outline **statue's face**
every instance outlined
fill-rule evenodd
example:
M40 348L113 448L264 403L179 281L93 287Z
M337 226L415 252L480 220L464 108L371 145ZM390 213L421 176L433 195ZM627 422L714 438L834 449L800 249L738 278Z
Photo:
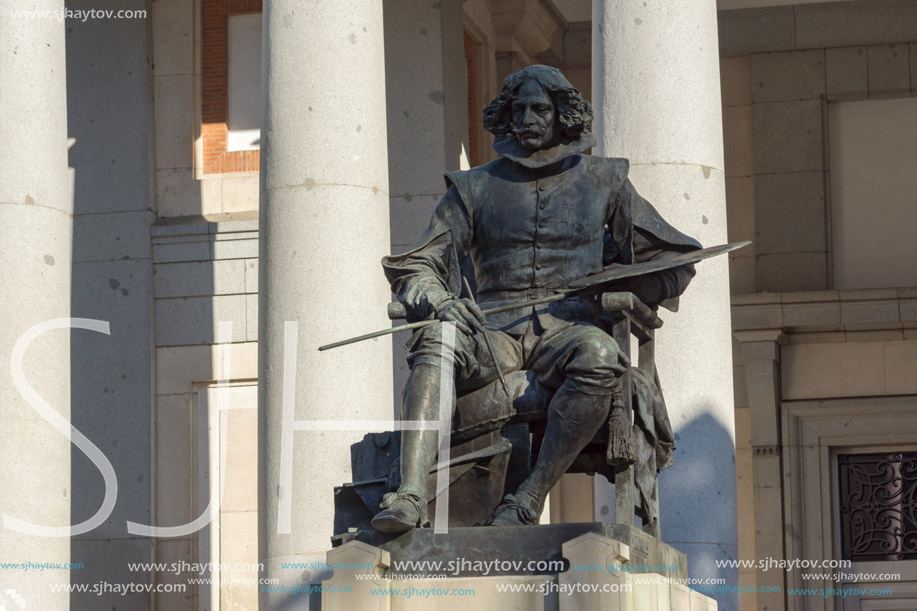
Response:
M513 133L521 145L530 150L538 150L550 146L555 138L555 108L550 96L537 81L531 79L524 82L519 88L512 102L512 129Z

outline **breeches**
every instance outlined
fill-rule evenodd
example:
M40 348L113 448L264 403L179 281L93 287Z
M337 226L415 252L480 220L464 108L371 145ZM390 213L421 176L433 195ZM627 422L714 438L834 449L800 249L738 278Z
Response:
M563 383L571 390L590 395L611 395L618 376L623 370L623 365L618 362L618 345L604 330L590 323L569 323L538 332L536 322L530 322L522 336L491 329L487 330L502 371L506 373L521 369L534 370L541 385L557 390ZM483 387L498 378L493 360L480 333L468 335L456 329L454 351L456 390L461 394ZM411 368L424 364L442 366L443 324L434 324L418 330L408 343L410 354L407 360Z

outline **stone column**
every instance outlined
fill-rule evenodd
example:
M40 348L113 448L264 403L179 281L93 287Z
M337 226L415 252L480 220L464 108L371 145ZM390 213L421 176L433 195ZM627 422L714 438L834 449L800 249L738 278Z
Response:
M750 414L754 501L754 544L756 559L772 558L780 560L784 559L782 471L781 461L780 382L780 346L787 343L786 334L781 328L736 332L736 338L741 344L745 366L748 403ZM755 586L776 588L771 592L760 591L755 594L758 608L780 611L786 608L784 593L787 583L787 572L780 570L766 570L759 568L756 572Z
M384 5L385 52L386 65L388 144L391 217L391 253L404 253L421 236L446 189L443 172L468 168L468 107L463 39L461 0L446 0L434 3L424 0L385 0ZM393 336L394 364L394 391L396 411L400 410L402 392L409 373L404 345L411 336L410 330Z
M31 328L48 320L70 317L72 200L68 171L65 63L65 23L57 19L12 15L12 11L22 8L54 12L63 6L58 0L39 0L23 5L12 0L0 1L0 230L0 322L0 491L0 515L40 526L66 528L70 523L70 441L28 404L16 387L10 371L10 359L17 341ZM70 330L59 328L40 334L23 353L23 371L28 385L61 416L70 421ZM52 585L69 584L69 571L0 570L0 607L19 608L22 600L28 609L68 609L69 593L52 591ZM0 524L0 557L5 562L70 562L70 537L45 537L23 534Z
M727 241L716 6L715 0L595 0L593 4L593 100L597 116L594 129L599 141L595 154L630 158L630 178L639 192L657 207L671 224L710 247ZM716 568L715 560L737 559L736 496L730 314L727 260L726 256L698 264L698 274L683 298L678 314L663 312L665 327L660 331L656 358L676 435L676 465L662 474L660 481L662 538L688 554L691 577L726 579L729 585L737 586L737 570ZM738 607L736 594L719 595L720 611L733 611Z
M362 437L364 431L291 431L294 422L387 419L392 417L392 359L390 339L384 338L319 353L317 346L391 325L385 311L391 295L379 262L390 246L382 1L376 0L319 1L275 0L264 2L263 51L263 95L265 115L261 156L259 331L259 555L266 570L261 576L280 579L280 585L295 586L323 577L308 570L280 568L283 562L323 562L332 535L333 487L350 480L350 444ZM309 598L304 594L260 594L261 610L302 607ZM295 340L297 360L284 360L284 339ZM283 461L285 433L292 447L290 464ZM298 334L285 333L287 320L298 324ZM284 511L290 498L293 506L285 527ZM292 488L281 481L292 470ZM284 389L291 409L284 415Z

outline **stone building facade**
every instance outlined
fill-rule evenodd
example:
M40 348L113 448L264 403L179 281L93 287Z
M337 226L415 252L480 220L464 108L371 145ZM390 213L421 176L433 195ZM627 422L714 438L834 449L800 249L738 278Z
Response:
M50 0L0 2L0 205L1 354L14 368L0 376L0 508L5 517L0 562L69 562L83 568L50 572L0 568L0 597L11 588L33 609L281 609L290 596L259 591L258 579L271 578L286 586L320 582L329 573L284 565L322 561L329 544L333 487L349 479L349 445L363 430L320 422L392 420L406 373L402 335L319 355L316 346L389 325L380 256L403 250L419 235L445 188L441 173L487 162L496 156L478 118L506 74L535 62L558 66L596 107L597 153L631 158L633 183L676 226L705 244L753 240L727 261L704 262L678 313L665 315L657 357L677 436L676 466L661 475L662 538L688 554L692 577L721 579L743 590L715 594L721 609L801 610L908 609L917 605L913 515L914 473L908 470L917 448L917 239L917 1L865 0L793 3L781 0L72 0L69 11L113 11L111 16L61 19L13 11L61 9ZM613 486L586 476L567 476L552 493L543 521L614 521ZM722 563L769 560L852 560L847 573L900 574L859 587L846 578L804 578L804 571ZM890 587L892 594L841 597L790 593L792 588ZM70 592L52 585L104 583L151 584L151 591ZM223 567L207 576L224 584L190 584L183 566L209 562ZM62 537L37 536L25 525L84 525ZM854 512L867 516L880 543L864 546ZM211 511L209 525L180 530ZM882 509L898 517L882 526Z

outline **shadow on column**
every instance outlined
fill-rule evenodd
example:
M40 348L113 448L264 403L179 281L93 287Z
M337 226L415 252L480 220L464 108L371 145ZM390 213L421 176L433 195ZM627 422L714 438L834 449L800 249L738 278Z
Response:
M71 539L71 563L82 563L83 569L71 571L71 584L149 584L149 571L130 571L128 562L150 563L152 540L128 534L126 522L150 523L151 491L152 262L150 252L150 105L147 20L97 18L66 20L67 120L70 139L69 164L75 173L71 316L108 321L111 335L82 330L71 331L71 423L103 452L117 474L118 494L113 512L98 528ZM77 446L71 445L71 524L81 523L94 515L102 505L106 489L100 471ZM149 609L149 593L112 594L71 593L71 611L106 609ZM96 0L67 2L68 10L149 9L145 1Z
M732 435L707 413L681 426L676 425L674 465L660 474L659 485L662 540L688 555L689 576L696 579L721 578L730 587L738 587L738 568L717 568L716 561L737 560L737 518L734 441ZM738 607L738 594L708 594L718 601L718 611L736 611ZM669 397L671 415L678 414L677 397ZM701 406L697 411L705 412Z

